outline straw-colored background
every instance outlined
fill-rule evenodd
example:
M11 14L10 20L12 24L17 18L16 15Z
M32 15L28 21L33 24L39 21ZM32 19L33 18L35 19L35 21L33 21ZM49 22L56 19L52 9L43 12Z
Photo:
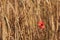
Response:
M60 33L59 35L60 29L60 15L59 17L60 13L60 0L0 0L0 40L60 40ZM38 27L37 22L41 20L44 21L45 25L45 29L43 30L42 30Z

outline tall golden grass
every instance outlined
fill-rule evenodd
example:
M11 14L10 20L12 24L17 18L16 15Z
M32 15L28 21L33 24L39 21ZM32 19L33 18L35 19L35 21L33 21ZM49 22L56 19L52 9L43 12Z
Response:
M0 0L0 40L60 40L60 20L59 22L60 19L60 15L59 17L60 13L60 1L58 0ZM42 30L38 27L37 22L41 20L44 21L45 25L45 29L43 30Z

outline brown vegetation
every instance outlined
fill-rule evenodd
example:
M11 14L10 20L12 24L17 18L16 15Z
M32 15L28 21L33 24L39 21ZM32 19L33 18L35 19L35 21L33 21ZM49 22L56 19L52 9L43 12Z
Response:
M0 0L0 40L60 40L60 1L58 0ZM46 29L42 30L38 27L37 22L41 20L43 20L45 24L45 28Z

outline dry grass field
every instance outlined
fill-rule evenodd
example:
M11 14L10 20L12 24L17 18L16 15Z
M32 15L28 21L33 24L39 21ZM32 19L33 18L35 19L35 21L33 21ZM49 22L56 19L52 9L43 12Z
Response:
M0 40L60 40L60 0L0 0ZM44 30L42 30L38 27L37 22L41 20L44 21L45 25L45 26Z

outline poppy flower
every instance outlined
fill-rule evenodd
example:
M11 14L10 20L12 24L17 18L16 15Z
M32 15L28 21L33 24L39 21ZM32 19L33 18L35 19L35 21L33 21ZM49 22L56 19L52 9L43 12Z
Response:
M44 29L45 28L44 23L43 21L39 21L38 24L39 28Z

